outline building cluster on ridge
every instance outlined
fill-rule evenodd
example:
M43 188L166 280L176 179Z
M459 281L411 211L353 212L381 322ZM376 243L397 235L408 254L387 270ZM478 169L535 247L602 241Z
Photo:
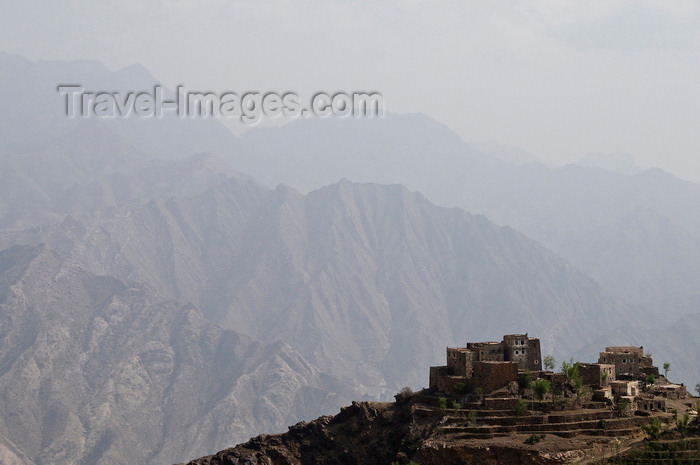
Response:
M469 342L462 348L446 348L446 365L430 367L430 390L452 395L468 395L477 392L484 394L506 388L512 393L517 391L518 382L524 376L546 379L554 384L563 385L566 379L564 374L543 370L539 339L523 334L504 335L501 342ZM654 366L651 357L645 354L643 347L620 346L616 347L606 347L604 352L600 352L598 363L577 363L578 371L582 384L591 392L593 400L605 402L612 406L624 398L633 409L652 410L665 410L665 398L683 398L687 395L684 386L668 383L665 377L660 377L658 368ZM653 385L655 391L643 393L643 389ZM656 385L651 379L664 381Z
M502 342L477 342L469 343L463 348L447 348L447 366L430 367L430 387L443 392L453 392L458 384L466 385L468 391L472 392L477 388L481 388L488 392L505 386L510 382L518 379L518 371L532 371L541 370L541 360L540 341L536 338L531 338L526 334L504 335Z

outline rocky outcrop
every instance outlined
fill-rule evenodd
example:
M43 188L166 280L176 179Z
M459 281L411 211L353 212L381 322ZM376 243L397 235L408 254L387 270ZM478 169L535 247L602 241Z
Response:
M334 417L325 416L308 423L299 423L289 428L288 432L281 435L259 436L242 445L222 451L215 455L192 461L188 465L299 465L303 463L321 463L329 465L344 464L385 463L394 458L403 449L410 451L411 446L405 441L409 434L410 422L406 416L410 414L410 410L406 408L398 408L392 404L384 403L355 402L350 406L343 408L339 414Z
M191 461L186 465L296 465L313 464L336 465L389 465L395 463L407 464L411 461L426 465L460 465L464 464L497 465L519 464L544 465L571 463L589 463L611 455L612 447L608 444L624 444L640 434L638 427L632 432L621 429L616 437L588 433L581 437L569 435L563 430L545 435L541 441L533 443L527 440L535 429L521 433L514 432L501 437L480 439L469 437L450 425L457 421L467 423L466 412L456 413L423 406L410 401L395 403L356 402L344 408L334 417L323 417L308 423L301 423L289 428L289 432L279 435L261 435L233 448L220 451L216 454ZM581 427L573 424L566 427L573 432ZM502 418L506 424L509 418Z

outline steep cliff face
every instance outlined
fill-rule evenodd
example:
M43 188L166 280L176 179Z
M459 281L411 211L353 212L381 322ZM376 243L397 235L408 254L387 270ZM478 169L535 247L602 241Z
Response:
M6 464L162 464L201 454L247 439L255 431L274 431L301 418L313 418L344 403L351 396L341 384L322 374L286 344L263 344L233 331L223 329L208 322L196 307L162 299L150 287L91 274L80 265L43 246L15 247L0 253L0 462ZM219 423L218 418L228 418L226 426Z

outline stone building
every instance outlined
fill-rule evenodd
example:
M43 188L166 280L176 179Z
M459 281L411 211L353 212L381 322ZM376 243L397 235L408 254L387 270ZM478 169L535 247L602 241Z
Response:
M616 380L609 383L614 397L627 397L629 396L634 397L639 395L639 389L637 381L622 381Z
M530 338L527 334L521 335L513 334L515 335L505 335L502 344L504 352L504 360L509 361L515 361L518 365L519 369L535 371L541 370L541 357L540 342L538 338Z
M619 346L617 347L606 347L604 352L600 352L598 362L602 364L613 364L615 367L616 378L625 377L644 378L647 374L652 374L658 378L658 368L654 367L652 359L644 355L643 347L625 346Z
M475 359L479 360L478 355L466 348L447 348L447 353L446 355L448 372L454 376L471 377L473 369L473 363Z
M578 363L579 370L579 374L582 378L583 384L589 386L596 388L602 388L608 386L610 382L616 379L615 365L603 363Z
M516 364L512 362L486 361L474 362L474 370L471 384L473 388L481 387L485 394L509 385L510 382L518 380L518 368Z
M530 337L526 334L504 335L502 342L470 342L463 348L446 348L446 366L430 367L430 387L446 393L452 393L456 385L463 384L467 391L472 391L478 387L487 392L506 386L511 382L517 380L518 370L529 370L536 371L541 369L541 355L539 339Z
M476 359L480 361L505 361L503 344L500 342L467 342L466 348L475 354Z

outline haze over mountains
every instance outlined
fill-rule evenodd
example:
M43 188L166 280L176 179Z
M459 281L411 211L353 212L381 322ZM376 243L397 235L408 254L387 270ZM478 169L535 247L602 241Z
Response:
M411 115L390 115L381 120L307 120L294 122L284 127L256 130L242 139L240 149L229 156L235 166L272 186L282 181L305 191L315 189L345 176L357 181L401 184L421 192L439 205L456 206L485 215L498 224L507 224L538 240L595 279L609 291L635 304L642 304L655 311L663 308L665 316L684 312L672 302L698 295L700 278L700 186L674 177L658 169L651 169L630 176L592 166L569 165L561 168L550 168L538 163L510 163L474 150L446 127L423 115Z
M86 119L78 116L69 119L66 115L66 97L58 92L58 85L80 85L88 92L121 92L153 92L153 87L159 82L142 66L137 64L114 72L99 62L90 60L68 62L52 61L33 61L21 56L0 51L0 100L3 104L0 108L0 153L21 154L30 152L44 144L66 134ZM105 118L101 120L128 143L144 153L172 160L200 152L222 153L234 149L236 142L234 137L218 120L198 118L181 119L175 113L165 112L161 118Z
M376 396L386 384L392 393L405 384L417 384L426 377L424 367L441 357L445 343L460 343L467 337L497 337L502 332L528 330L542 334L552 352L562 355L588 342L593 336L567 322L575 314L588 324L598 321L614 327L633 315L631 309L603 292L599 286L535 242L509 228L495 226L483 217L474 217L461 210L437 207L418 194L399 186L353 184L345 180L304 196L286 186L270 190L246 178L222 172L202 184L202 191L179 192L164 197L114 203L93 210L83 207L68 214L62 221L4 235L5 246L16 243L46 243L98 274L149 283L161 294L197 304L212 321L268 342L286 340L321 368ZM161 166L157 173L149 165L140 173L131 175L133 194L121 185L124 199L134 199L149 186L165 184L179 166L186 166L178 180L182 186L192 185L202 171L217 164L210 156L199 156ZM88 195L104 182L87 183L83 193L76 185L69 191L76 199L100 197ZM103 130L99 144L110 141ZM144 187L136 187L136 180L143 180ZM54 157L71 157L56 151Z
M278 128L258 129L237 140L216 120L105 120L67 119L59 112L32 116L32 91L56 102L56 83L72 82L108 89L147 89L156 81L138 66L112 73L96 62L35 62L0 53L0 98L11 103L0 108L0 251L0 362L3 407L0 417L0 457L9 463L174 463L228 446L255 434L278 430L363 396L388 397L405 385L426 386L428 366L442 361L446 345L499 338L506 332L527 332L542 339L544 354L552 353L559 359L578 353L590 360L602 341L645 344L657 361L673 361L673 378L691 382L700 378L697 339L674 340L671 332L630 331L631 327L670 327L676 317L694 321L700 286L700 187L655 169L628 176L594 167L549 168L488 144L469 146L444 126L423 115L390 115L380 120L304 120Z

